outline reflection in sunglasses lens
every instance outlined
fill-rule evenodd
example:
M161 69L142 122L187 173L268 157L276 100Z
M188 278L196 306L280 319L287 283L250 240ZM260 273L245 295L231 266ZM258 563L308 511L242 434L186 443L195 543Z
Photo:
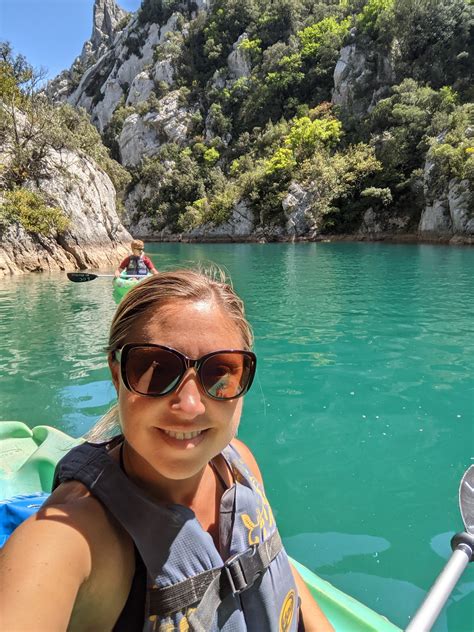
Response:
M235 397L242 392L242 378L244 373L243 368L245 357L239 354L220 354L211 357L204 362L201 371L201 376L204 387L208 393L214 397L229 398Z
M177 387L186 370L185 357L169 350L150 347L135 347L130 349L126 359L125 371L128 383L132 390L142 395L157 396L168 394ZM204 360L199 369L199 378L204 389L210 396L219 399L231 399L239 396L245 391L251 378L253 362L249 356L239 352L222 352L211 356Z
M165 350L138 348L131 351L127 360L127 376L131 387L139 393L149 395L163 394L172 390L179 381L184 372L184 368L178 356Z

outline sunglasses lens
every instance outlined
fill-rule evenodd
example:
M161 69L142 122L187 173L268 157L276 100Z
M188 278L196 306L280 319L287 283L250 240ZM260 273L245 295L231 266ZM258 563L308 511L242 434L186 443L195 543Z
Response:
M136 393L153 396L165 394L174 389L184 373L184 367L182 362L178 356L171 352L164 349L149 348L143 347L134 347L130 351L127 357L126 366L126 375L130 386Z
M246 390L251 379L253 377L254 367L251 357L239 352L229 353L218 353L206 359L201 367L200 375L202 384L205 390L213 397L220 399L231 399L239 396Z

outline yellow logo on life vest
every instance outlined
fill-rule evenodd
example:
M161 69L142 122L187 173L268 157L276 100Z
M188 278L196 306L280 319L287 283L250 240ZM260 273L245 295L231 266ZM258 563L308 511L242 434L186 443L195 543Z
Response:
M152 615L148 617L149 622L153 624L152 628L152 632L189 632L190 628L188 618L196 609L195 607L191 607L178 613L173 617L169 616L160 620L157 615ZM176 618L182 613L182 618L178 619Z
M251 546L259 543L267 538L275 522L271 508L262 487L256 478L249 474L248 479L253 489L256 493L257 506L256 509L256 518L254 522L249 514L241 514L242 521L248 532L248 544Z
M284 600L283 605L281 609L279 620L279 632L286 632L290 629L293 618L294 610L295 610L296 596L295 592L292 588L287 594Z

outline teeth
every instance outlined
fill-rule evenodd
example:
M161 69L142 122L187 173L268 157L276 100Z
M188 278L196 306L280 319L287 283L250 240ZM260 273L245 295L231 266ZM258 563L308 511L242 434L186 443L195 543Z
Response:
M167 435L173 438L180 440L188 440L194 438L198 436L202 433L202 431L198 431L185 433L179 432L174 432L166 430L163 430Z

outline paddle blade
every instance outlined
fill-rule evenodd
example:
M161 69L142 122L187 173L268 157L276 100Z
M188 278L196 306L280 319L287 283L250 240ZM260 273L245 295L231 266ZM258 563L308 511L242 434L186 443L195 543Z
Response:
M460 484L459 493L459 499L460 509L466 532L470 534L474 535L474 465L471 465L464 474Z
M68 275L67 276L70 281L78 283L91 281L97 278L97 275L91 273L75 272L70 272L66 274Z

